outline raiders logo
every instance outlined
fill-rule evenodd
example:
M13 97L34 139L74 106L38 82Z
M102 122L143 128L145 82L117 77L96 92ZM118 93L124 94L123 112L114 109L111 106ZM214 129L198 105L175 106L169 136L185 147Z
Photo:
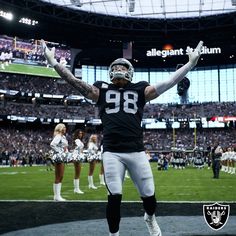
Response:
M230 205L223 205L216 202L217 203L215 203L211 205L203 205L203 212L204 218L206 222L210 228L217 231L218 230L222 229L226 224L228 220L230 211Z

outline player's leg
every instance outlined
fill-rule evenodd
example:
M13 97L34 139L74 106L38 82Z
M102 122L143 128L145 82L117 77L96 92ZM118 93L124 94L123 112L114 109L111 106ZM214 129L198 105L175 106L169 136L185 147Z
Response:
M143 206L145 211L144 219L150 233L150 235L161 236L162 234L160 228L157 223L155 215L156 207L155 189L153 176L150 164L146 156L145 152L137 152L135 153L131 153L129 157L125 160L125 164L126 164L129 171L131 177L140 194L141 198L143 202Z
M57 201L65 201L65 199L61 197L61 191L62 183L64 172L64 163L55 163L55 182L53 186L54 196L54 200Z
M97 189L97 188L94 184L93 178L93 174L95 169L96 164L96 160L93 160L89 162L89 170L88 177L89 189Z
M74 161L74 170L75 172L73 181L74 189L74 193L83 194L84 192L80 190L80 181L81 167L81 163L78 161Z
M105 186L104 174L104 170L102 162L100 160L101 163L99 176L100 184Z
M108 201L107 205L106 214L108 224L110 233L110 235L119 235L119 227L121 215L120 214L120 208L122 196L122 185L124 180L125 168L124 164L120 161L120 158L118 154L109 152L104 152L103 155L103 159L104 173L106 185L109 193L108 197Z

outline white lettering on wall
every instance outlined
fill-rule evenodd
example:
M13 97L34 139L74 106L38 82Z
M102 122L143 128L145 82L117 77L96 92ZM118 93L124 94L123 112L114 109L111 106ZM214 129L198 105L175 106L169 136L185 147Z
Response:
M146 55L148 57L157 57L155 56L166 58L164 57L173 56L185 55L187 51L188 48L193 49L189 47L188 46L184 52L184 50L183 48L177 49L163 50L159 50L155 48L150 49L152 50L147 50ZM209 48L205 46L203 46L201 54L221 54L221 48L217 47L218 48Z

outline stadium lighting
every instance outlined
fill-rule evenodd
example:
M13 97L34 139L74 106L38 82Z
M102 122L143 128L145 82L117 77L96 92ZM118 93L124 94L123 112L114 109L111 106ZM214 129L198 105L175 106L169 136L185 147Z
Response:
M231 0L232 4L232 6L236 6L236 0Z
M72 4L78 7L82 7L82 2L79 0L70 0L71 4Z
M129 0L129 12L134 12L135 8L135 0Z
M13 14L10 12L6 12L2 10L0 10L0 16L8 20L13 20Z
M30 19L31 18L21 18L19 21L19 23L27 24L28 25L32 25L33 26L38 24L38 21Z

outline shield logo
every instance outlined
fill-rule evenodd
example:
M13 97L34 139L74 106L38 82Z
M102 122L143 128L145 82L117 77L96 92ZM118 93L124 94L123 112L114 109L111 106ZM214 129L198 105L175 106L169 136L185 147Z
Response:
M206 222L210 228L217 231L218 230L222 229L226 224L228 220L230 212L230 205L223 205L216 202L216 203L209 205L203 205L203 215Z

